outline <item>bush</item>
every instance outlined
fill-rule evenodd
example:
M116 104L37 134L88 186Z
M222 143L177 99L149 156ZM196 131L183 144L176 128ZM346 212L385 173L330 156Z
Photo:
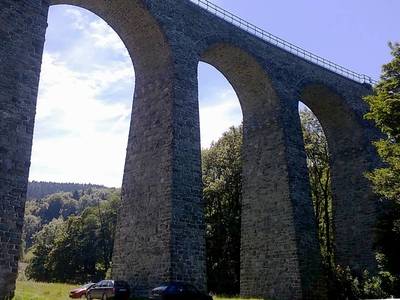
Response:
M360 277L351 272L349 267L336 266L335 270L330 273L328 287L329 299L333 300L340 299L356 300L359 299L378 299L389 298L393 296L399 296L399 290L400 280L387 271L381 271L376 275L372 276L368 271L364 271Z

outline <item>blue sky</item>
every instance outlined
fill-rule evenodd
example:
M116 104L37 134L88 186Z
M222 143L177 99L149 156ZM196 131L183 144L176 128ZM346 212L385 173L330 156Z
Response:
M121 185L134 85L134 71L128 54L120 39L104 21L85 10L71 6L60 5L51 7L44 54L38 101L30 179L64 182L88 182L116 186ZM283 0L277 1L255 0L216 0L215 3L280 37L353 70L378 78L382 64L390 59L387 41L399 41L400 19L397 15L400 10L400 0L373 1L369 0L328 0L324 1L310 0ZM223 76L211 66L202 63L199 67L199 91L202 147L207 147L232 125L237 125L242 121L239 103L233 90Z
M395 0L280 0L271 1L265 0L215 0L213 2L272 33L297 45L355 71L378 78L380 73L381 65L390 59L387 41L400 41L400 1Z

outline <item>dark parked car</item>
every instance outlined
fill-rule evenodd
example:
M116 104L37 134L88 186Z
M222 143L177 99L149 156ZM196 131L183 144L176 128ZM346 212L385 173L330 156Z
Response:
M86 298L87 291L96 283L90 283L83 285L83 286L70 291L69 297L72 298Z
M203 293L199 291L193 286L186 283L173 282L164 284L156 288L151 291L150 299L157 300L212 300L212 297Z
M129 285L124 281L104 280L97 283L88 290L87 295L87 299L91 300L92 299L100 299L104 300L109 299L115 299L128 300L130 292Z

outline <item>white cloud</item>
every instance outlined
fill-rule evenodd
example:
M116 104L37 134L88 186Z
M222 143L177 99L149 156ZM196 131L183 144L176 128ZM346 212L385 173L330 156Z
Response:
M201 137L201 144L203 148L208 148L213 141L217 141L222 135L227 130L233 125L237 126L241 124L242 120L242 116L240 104L236 94L232 88L227 88L212 97L216 100L212 104L202 105L202 101L200 99L200 115Z
M125 46L122 41L119 37L105 22L101 20L96 20L98 21L91 22L88 29L88 34L94 39L95 43L94 45L97 47L111 49L115 51L120 51L122 50L124 54L128 54L125 50Z
M73 19L72 27L79 30L84 30L87 24L87 20L85 17L84 13L82 13L82 10L75 8L77 7L71 8L73 7L66 6L65 13L65 15L71 17L69 18Z
M65 23L70 25L67 28L69 33L73 34L73 42L68 49L63 49L62 54L63 60L76 69L85 70L89 66L112 64L116 61L122 62L128 65L132 64L129 54L124 44L118 35L105 21L89 11L75 7L73 8L67 5L62 5L56 9L64 9L58 12L57 17L64 19ZM49 21L49 27L53 25ZM61 23L59 19L57 23ZM59 41L61 39L57 37Z
M65 6L64 17L72 19L71 33L77 38L74 43L62 48L52 45L53 52L45 51L43 58L36 119L30 179L67 182L89 182L117 186L121 186L133 93L134 71L128 54L122 42L105 22L79 9Z
M42 132L35 131L31 175L31 179L101 183L114 186L120 185L122 174L131 108L129 104L98 101L98 97L112 85L125 78L129 72L125 69L119 69L117 65L114 69L103 71L97 69L89 73L79 73L72 70L56 57L46 53L43 61L41 83L37 109L36 128L43 128ZM43 134L53 130L65 134Z
M89 38L90 42L94 42L93 46L107 49L108 50L122 51L121 54L126 54L125 47L122 41L112 28L102 19L88 11L80 8L64 5L65 9L65 16L71 19L71 24L72 28L81 31L83 35L82 35L81 39Z
M52 116L54 112L62 112L61 119L57 120L57 125L66 128L78 126L78 120L80 133L83 134L90 130L98 122L118 117L126 118L127 111L131 107L120 103L105 104L98 100L99 96L113 85L127 78L132 79L129 73L130 69L121 68L117 65L113 68L107 68L106 70L96 69L88 73L81 73L71 70L61 61L52 55L45 53L44 55L40 88L40 96L38 100L37 119L38 122Z

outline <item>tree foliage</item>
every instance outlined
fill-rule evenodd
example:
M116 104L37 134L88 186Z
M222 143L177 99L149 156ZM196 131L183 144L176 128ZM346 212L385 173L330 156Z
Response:
M242 127L231 127L217 142L212 144L210 148L202 151L202 158L203 180L204 189L203 193L206 206L206 222L207 228L206 232L208 285L210 290L217 293L236 294L239 292L240 259L241 209L241 202L242 196L241 189L242 185L241 176L242 165L241 160L242 134Z
M305 108L300 113L303 135L305 149L309 174L312 197L316 219L318 226L318 234L320 242L321 251L324 261L330 270L334 264L333 245L332 203L331 174L329 162L330 158L327 140L321 125L315 115L309 109Z
M112 188L92 188L92 185L80 185L89 187L85 190L74 190L71 192L59 192L37 199L30 199L26 202L23 237L25 252L32 246L33 236L42 229L44 225L48 224L54 219L62 218L64 219L74 215L81 215L86 208L96 206L110 198L110 197L118 191ZM44 192L49 183L44 183L45 185L43 189L37 182L35 188ZM65 184L58 184L52 183L50 187L61 187ZM70 188L70 184L66 184L68 190ZM72 186L78 186L76 183Z
M219 293L238 293L240 277L240 250L242 187L242 180L241 176L242 168L241 152L242 142L242 127L237 128L232 127L215 143L208 149L202 150L202 157L204 197L206 203L207 247L207 260L208 284L211 291ZM305 110L300 113L302 124L304 140L315 212L319 229L319 237L324 260L330 267L333 259L332 208L332 195L331 190L328 146L322 128L317 119L310 110Z
M386 268L395 274L400 275L400 165L400 44L389 44L393 57L392 61L383 66L381 79L379 83L375 86L373 95L369 96L365 98L370 107L370 112L366 114L366 118L375 122L376 126L380 129L384 136L383 138L375 142L376 149L384 164L384 166L373 171L368 174L369 179L372 181L375 192L381 197L381 201L390 207L384 213L380 219L378 226L377 237L377 248L386 256L387 262Z
M65 217L60 213L62 205L56 205L57 217L44 226L34 237L33 252L33 257L30 261L25 274L30 278L38 281L80 283L90 281L95 281L104 278L108 269L110 268L118 207L120 202L120 191L112 188L111 192L104 194L104 190L95 192L91 191L91 195L105 196L104 199L97 199L96 205L88 206L83 212L76 215L74 214ZM78 203L84 200L85 194L79 199ZM54 199L59 199L58 194L56 194ZM52 207L48 204L47 208ZM51 214L53 217L54 211Z
M89 184L69 183L61 183L36 181L28 182L27 197L29 200L36 199L40 199L44 198L49 195L62 192L67 193L81 190L96 189L104 189L106 186Z
M28 277L36 280L44 282L48 281L47 266L47 257L48 255L54 247L54 243L57 236L62 233L63 229L63 219L57 219L44 226L42 230L35 236L35 243L36 243L34 252L35 256L31 261L26 271Z

